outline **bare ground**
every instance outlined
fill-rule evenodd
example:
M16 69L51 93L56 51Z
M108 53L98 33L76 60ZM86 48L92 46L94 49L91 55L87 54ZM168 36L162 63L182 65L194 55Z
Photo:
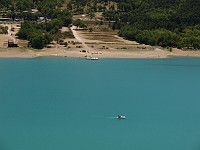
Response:
M31 58L29 57L51 56L74 57L78 57L83 58L87 56L92 56L102 58L164 58L176 56L181 56L200 57L200 51L183 51L179 49L173 48L171 53L166 49L159 47L155 47L138 43L133 41L129 41L117 36L117 32L112 31L104 32L92 32L79 30L75 30L77 27L72 27L71 29L63 28L63 32L71 30L75 38L67 38L63 40L69 43L67 47L60 45L55 42L51 45L51 48L45 48L41 50L35 50L27 47L27 41L15 39L19 43L19 48L7 48L7 42L11 35L15 38L15 34L17 33L18 29L15 24L11 26L15 28L14 31L10 31L8 35L0 35L0 57L26 57ZM82 52L83 49L87 52Z

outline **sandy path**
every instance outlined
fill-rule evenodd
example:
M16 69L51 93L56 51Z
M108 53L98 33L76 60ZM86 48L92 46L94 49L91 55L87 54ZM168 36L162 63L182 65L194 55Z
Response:
M82 46L87 50L91 50L89 51L93 50L86 44L85 45L85 40L84 39L80 37L79 33L75 30L76 28L76 26L72 26L71 29L72 32L75 38L75 39L81 43L82 43Z

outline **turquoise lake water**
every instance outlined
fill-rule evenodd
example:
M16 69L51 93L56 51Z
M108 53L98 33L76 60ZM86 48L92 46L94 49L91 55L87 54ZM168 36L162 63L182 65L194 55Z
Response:
M200 59L192 58L148 59L101 59L97 61L91 61L83 59L61 58L36 58L32 59L0 59L0 150L200 150ZM119 114L126 115L126 120L119 120L115 118Z

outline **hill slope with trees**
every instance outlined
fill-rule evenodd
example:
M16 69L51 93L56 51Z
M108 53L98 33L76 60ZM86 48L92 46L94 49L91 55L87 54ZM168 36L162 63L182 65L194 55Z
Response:
M35 38L44 41L46 41L37 48L42 48L53 39L57 37L59 30L62 26L67 26L72 22L71 13L76 14L88 14L93 19L95 12L101 12L103 17L103 21L111 23L112 30L119 30L118 34L123 37L129 40L134 40L140 43L165 47L176 47L186 49L200 49L200 0L125 0L71 0L68 4L67 9L60 9L65 0L1 0L0 6L1 16L12 18L13 20L18 19L22 19L25 21L18 35L20 38L29 40L32 47L36 47L34 45ZM38 24L37 21L40 16L44 18L45 22ZM30 12L33 8L38 10L37 14ZM36 38L37 34L39 37Z
M85 13L84 7L88 8L87 12L103 12L104 20L108 21L113 22L112 29L119 29L119 35L127 39L137 41L141 43L153 45L157 45L165 47L174 47L190 49L200 49L200 0L136 0L114 0L110 1L106 0L84 0L80 1L76 0L72 0L69 8L73 9L77 13Z
M3 17L7 17L12 18L14 22L16 19L24 21L22 22L21 28L17 34L18 38L27 40L29 41L29 45L34 48L41 49L51 42L53 40L59 41L59 36L62 36L61 33L60 29L64 26L68 26L72 22L72 18L70 12L66 9L61 9L62 6L64 2L64 0L1 0L0 7L1 12L2 12L1 16ZM35 12L32 11L35 10Z

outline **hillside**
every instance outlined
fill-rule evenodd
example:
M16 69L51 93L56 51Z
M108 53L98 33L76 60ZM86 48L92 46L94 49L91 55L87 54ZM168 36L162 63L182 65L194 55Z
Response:
M106 0L84 0L80 1L76 0L72 0L69 8L76 14L84 14L82 13L94 14L97 12L102 12L103 17L104 21L112 22L112 29L119 30L119 35L130 40L134 40L143 43L153 45L157 45L165 47L176 47L186 49L200 49L200 1L198 0L142 0L144 1L138 0L114 0L110 1Z
M70 23L71 25L72 19L70 13L65 6L67 1L61 0L7 0L1 0L1 4L0 11L1 12L0 17L2 17L3 23L12 23L10 24L17 22L21 24L19 32L16 34L19 39L27 40L28 42L28 46L39 49L42 49L53 41L56 41L63 44L67 45L67 43L60 42L60 41L63 37L70 36L69 33L65 32L66 33L61 33L60 29L63 27L67 27Z
M22 23L22 28L18 34L19 38L28 40L32 47L42 48L53 40L60 41L58 37L62 37L59 32L62 27L71 24L72 20L72 16L79 16L74 18L73 24L78 26L83 27L91 31L95 29L106 31L115 30L119 36L123 37L126 39L153 46L172 47L176 47L184 49L200 49L200 0L123 0L50 0L1 0L0 7L0 17L5 17L12 18L13 21L17 20L21 20L25 21L24 26ZM82 15L86 16L87 19L77 20ZM38 47L37 45L37 41L45 41ZM38 23L38 19L40 22L42 17L44 21ZM40 37L35 38L38 34Z

